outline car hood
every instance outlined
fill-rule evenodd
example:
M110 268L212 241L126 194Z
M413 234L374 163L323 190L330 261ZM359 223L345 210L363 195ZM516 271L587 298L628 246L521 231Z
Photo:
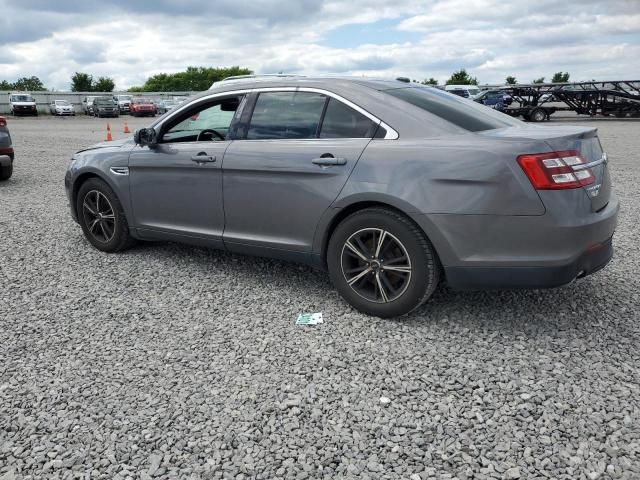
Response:
M131 147L135 144L132 137L124 139L112 141L105 141L95 144L83 149L76 152L77 153L104 148L122 148Z

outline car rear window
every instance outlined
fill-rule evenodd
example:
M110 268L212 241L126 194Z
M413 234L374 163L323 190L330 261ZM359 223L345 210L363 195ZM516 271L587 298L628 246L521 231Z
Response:
M319 138L371 138L377 127L375 123L364 115L335 99L330 97L325 113Z
M405 88L385 90L386 93L411 104L466 130L475 132L520 125L521 122L507 115L490 108L434 88L422 87L409 87Z

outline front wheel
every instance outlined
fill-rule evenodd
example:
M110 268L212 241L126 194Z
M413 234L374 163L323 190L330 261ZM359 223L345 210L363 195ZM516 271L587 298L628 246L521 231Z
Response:
M76 200L77 217L85 236L93 246L99 250L110 253L124 250L132 246L135 241L130 235L127 220L121 205L117 197L110 187L102 180L95 178L90 178L80 187Z
M422 304L431 296L439 281L440 267L436 252L427 237L410 219L394 211L381 208L370 208L352 214L340 223L330 238L327 254L328 269L333 284L346 301L363 313L384 318L399 316L410 312Z

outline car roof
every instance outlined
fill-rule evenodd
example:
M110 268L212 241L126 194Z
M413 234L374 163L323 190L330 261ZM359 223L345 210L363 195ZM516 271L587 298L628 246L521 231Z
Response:
M338 76L304 76L282 75L275 75L273 76L254 76L238 77L214 83L210 89L197 95L198 96L205 96L217 91L221 92L240 89L250 89L270 87L310 87L321 88L340 87L345 88L354 87L365 87L380 91L396 88L404 88L410 85L406 82L386 78L382 78Z

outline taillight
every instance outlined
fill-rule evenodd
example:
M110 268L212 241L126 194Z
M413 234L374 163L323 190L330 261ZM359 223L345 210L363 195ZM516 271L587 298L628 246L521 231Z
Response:
M536 190L570 189L577 188L594 183L595 178L591 169L587 167L586 163L579 152L574 150L522 155L516 159Z
M3 126L7 126L7 122L5 118L4 117L0 117L0 126L5 127Z

